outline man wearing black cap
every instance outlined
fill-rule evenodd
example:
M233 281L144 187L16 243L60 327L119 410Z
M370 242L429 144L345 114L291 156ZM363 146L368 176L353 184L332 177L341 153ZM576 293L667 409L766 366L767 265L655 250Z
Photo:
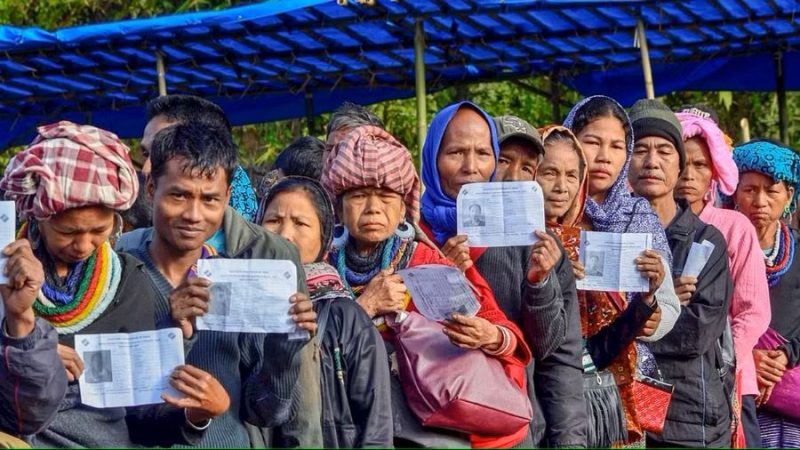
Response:
M675 286L682 305L681 313L672 331L660 340L649 344L665 381L674 385L674 391L662 433L647 432L648 447L729 447L731 443L730 422L731 411L719 370L723 368L719 342L727 323L727 312L732 294L732 283L728 267L727 244L719 230L699 220L684 201L677 201L672 197L685 161L681 125L674 113L660 101L647 99L636 102L629 112L636 140L630 166L629 181L636 194L647 198L665 228L673 258L671 270L676 275ZM681 276L692 244L708 241L715 246L698 277Z
M579 309L571 264L559 264L555 270L564 301L562 311L566 324L566 334L562 343L548 356L536 359L528 368L529 386L533 387L529 393L536 414L531 427L534 445L538 447L564 447L581 448L586 446L587 420L582 389L582 347ZM532 181L545 150L539 132L528 123L519 117L507 115L495 118L500 150L495 181ZM510 302L511 296L506 294L505 286L515 283L496 283L495 277L490 276L486 279L491 283L499 304L510 317L519 317L519 303ZM503 272L504 267L498 261L511 258L477 258L476 265L482 273Z
M524 120L518 117L509 115L495 117L495 121L500 151L496 172L496 181L533 181L538 166L544 153L543 143L540 135L537 130Z

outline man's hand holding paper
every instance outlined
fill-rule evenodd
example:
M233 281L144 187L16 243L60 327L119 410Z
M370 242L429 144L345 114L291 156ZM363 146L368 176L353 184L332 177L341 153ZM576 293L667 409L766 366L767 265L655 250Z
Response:
M210 295L205 312L196 316L197 329L231 332L290 334L298 330L295 318L304 323L308 321L308 297L297 297L297 269L292 261L282 260L205 259L198 261L198 277L206 278L211 282L206 289ZM202 309L197 300L202 300L200 294L195 294L189 307ZM193 308L190 312L200 312ZM295 304L290 301L294 296Z

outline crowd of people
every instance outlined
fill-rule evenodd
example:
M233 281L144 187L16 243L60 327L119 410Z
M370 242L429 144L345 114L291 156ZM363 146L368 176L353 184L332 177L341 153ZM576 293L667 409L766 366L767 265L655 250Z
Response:
M753 140L735 146L719 125L716 113L705 105L690 105L674 111L658 100L640 100L627 110L608 96L590 96L574 106L563 123L535 127L516 115L493 115L468 100L449 105L433 116L423 148L420 174L409 151L368 108L346 102L330 117L325 141L305 135L286 146L263 179L253 180L239 163L229 121L219 106L197 97L170 94L150 101L141 142L144 165L137 171L125 145L110 131L65 121L39 127L36 139L11 159L0 182L5 198L16 203L18 238L4 248L0 344L0 444L57 447L217 447L221 448L498 447L800 447L800 262L794 261L800 233L789 225L800 194L800 157L794 149L773 140ZM123 408L95 408L82 403L79 381L93 365L107 366L100 353L85 357L76 351L75 335L156 330L170 327L181 329L186 363L173 369L162 403ZM296 293L287 300L287 316L311 337L301 340L288 335L200 330L197 323L213 302L209 280L198 274L197 262L206 258L290 260L298 269ZM531 246L475 247L458 230L458 194L468 183L536 181L543 191L546 225ZM601 258L581 259L581 232L648 233L652 243L632 263L647 284L645 293L577 289L576 281L595 274ZM476 315L457 311L441 322L425 319L399 271L434 264L462 272L479 304ZM699 275L683 272L690 253L699 244L711 249ZM476 227L488 220L478 202L465 211ZM90 382L100 383L111 376L92 369Z

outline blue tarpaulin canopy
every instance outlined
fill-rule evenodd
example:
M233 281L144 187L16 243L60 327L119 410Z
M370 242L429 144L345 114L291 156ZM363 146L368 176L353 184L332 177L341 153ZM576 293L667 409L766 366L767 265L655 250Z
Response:
M645 95L638 48L634 47L634 30L639 19L645 24L657 94L677 90L771 90L775 88L774 52L782 52L787 73L797 75L800 28L795 18L800 2L784 0L581 1L547 0L376 0L373 5L356 0L341 5L335 0L273 0L231 9L72 27L50 32L38 28L0 27L0 148L30 141L36 125L64 118L97 125L129 138L139 136L144 126L144 102L158 95L157 53L163 58L168 92L197 94L221 104L234 124L256 123L328 112L347 100L365 104L414 95L414 30L418 19L424 28L427 91L436 91L460 82L494 80L551 74L585 94L608 93L628 104ZM800 89L800 77L786 76L787 89Z

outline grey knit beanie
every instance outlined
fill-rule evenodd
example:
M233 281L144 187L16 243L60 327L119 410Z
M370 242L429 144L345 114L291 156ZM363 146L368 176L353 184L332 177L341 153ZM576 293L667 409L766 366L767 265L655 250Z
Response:
M652 99L640 99L630 109L629 114L633 129L634 139L651 136L657 136L671 141L677 150L679 155L681 172L685 166L685 152L683 142L681 125L675 114L668 107L658 100Z

